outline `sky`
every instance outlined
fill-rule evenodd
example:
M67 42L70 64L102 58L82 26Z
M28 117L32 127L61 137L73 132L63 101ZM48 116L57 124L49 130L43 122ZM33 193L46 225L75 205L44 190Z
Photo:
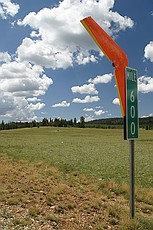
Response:
M55 0L0 0L0 121L28 121L35 120L39 121L45 118L79 119L83 115L86 121L103 118L122 117L114 74L114 68L111 62L106 58L85 29L80 22L83 18L90 16L109 34L124 51L128 55L129 67L137 69L138 73L138 79L139 117L153 116L153 6L153 0L147 0L65 0L61 1Z

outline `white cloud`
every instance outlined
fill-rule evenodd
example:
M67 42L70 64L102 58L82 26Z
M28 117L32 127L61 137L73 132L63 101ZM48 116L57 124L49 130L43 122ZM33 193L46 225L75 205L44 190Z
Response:
M6 52L0 52L0 62L10 62L11 60L11 56Z
M37 102L42 100L37 98L38 97L33 97L31 98L27 98L27 101L30 102Z
M10 111L14 109L15 109L15 107L14 98L9 95L8 95L3 91L1 89L0 94L0 115L4 115Z
M90 61L93 62L97 62L97 57L95 57L95 56L91 54L92 55L88 55L86 56L85 54L81 53L79 53L76 58L76 63L80 64L79 65L83 64L84 65L90 62Z
M95 110L92 108L84 108L83 111L90 112Z
M34 110L40 110L44 105L43 103L39 103L35 105L29 104L29 102L36 101L40 100L35 97L45 94L49 87L53 82L51 78L47 77L43 72L43 68L39 66L33 66L27 63L20 63L13 61L14 62L3 63L0 67L0 93L1 91L0 98L0 114L13 120L31 120L35 117Z
M66 48L58 51L58 47L54 46L54 48L51 44L47 44L47 43L40 40L33 41L32 39L28 38L24 38L23 42L22 43L17 49L17 56L18 54L17 60L21 62L29 60L28 61L36 65L39 65L44 66L47 68L53 68L51 69L61 68L65 69L72 65L72 55Z
M85 84L81 86L73 86L71 89L73 93L88 94L98 94L98 91L96 89L94 84Z
M148 115L143 115L139 117L143 118L152 117L153 115L153 113L152 113Z
M121 16L119 13L112 11L115 1L113 0L101 0L97 1L93 0L84 0L80 1L72 0L64 0L58 3L56 7L48 8L41 9L38 13L32 12L25 16L24 20L18 20L18 25L23 26L30 26L32 31L31 34L31 38L25 38L20 46L17 50L18 60L21 61L29 61L34 64L41 65L45 67L54 69L59 68L67 68L74 65L75 63L79 64L84 64L98 61L96 55L91 52L91 50L98 51L100 55L101 52L82 26L80 20L90 15L111 35L115 35L117 33L121 30L125 30L127 28L133 28L133 22L130 18Z
M97 84L102 83L106 83L110 82L113 76L111 73L110 74L106 74L99 76L96 77L92 79L91 77L88 81L90 83Z
M12 16L12 17L16 15L18 12L20 8L20 6L18 4L14 3L13 4L11 0L0 0L0 16L2 19L6 19L8 16Z
M144 93L146 93L153 92L153 77L142 76L138 78L138 88L139 92Z
M85 117L85 122L91 121L95 118L92 116L89 116Z
M28 104L28 108L31 110L40 110L45 107L45 104L44 103L40 103L40 102L36 104L29 103L31 104Z
M100 109L104 108L101 106L96 106L95 108Z
M1 116L8 118L11 120L16 121L30 121L36 118L36 117L33 111L28 108L28 104L27 100L23 97L13 97L12 94L7 94L3 92L1 92L0 95L0 112Z
M99 101L101 99L97 96L89 96L89 95L84 98L85 99L74 98L72 102L77 103L90 103Z
M52 107L69 107L70 105L71 104L65 101L63 101L60 103L52 105Z
M35 37L39 37L40 35L35 32L37 31L32 31L30 34L30 35L32 38Z
M97 116L99 116L105 113L105 111L101 110L97 110L99 111L95 111L94 114Z
M144 50L144 57L152 62L153 62L153 41L150 41L150 43L146 45L145 49Z
M48 78L44 73L43 75L43 70L41 67L37 66L26 65L25 63L9 62L11 63L5 63L0 66L0 90L4 90L5 92L9 92L17 96L37 96L45 94L48 88L53 82L51 78Z
M113 99L112 103L116 105L120 105L120 103L119 98L114 98L116 99Z

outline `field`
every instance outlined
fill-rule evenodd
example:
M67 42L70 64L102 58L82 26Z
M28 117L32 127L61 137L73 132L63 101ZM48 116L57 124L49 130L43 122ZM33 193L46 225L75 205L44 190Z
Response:
M0 199L1 203L0 220L0 225L5 229L86 229L153 229L153 169L152 165L153 149L153 131L147 130L140 130L140 135L139 139L135 141L135 172L136 194L136 218L132 222L129 218L129 142L123 140L123 130L97 129L61 128L46 127L44 128L20 129L0 132L0 154L1 158L0 189Z

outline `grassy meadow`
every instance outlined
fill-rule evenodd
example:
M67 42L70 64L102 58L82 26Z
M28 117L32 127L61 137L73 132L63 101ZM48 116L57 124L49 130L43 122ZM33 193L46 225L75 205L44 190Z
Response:
M119 182L129 182L129 142L123 140L123 130L97 129L62 128L50 128L17 129L19 130L1 131L0 134L0 152L5 153L17 159L27 160L31 162L46 162L52 165L54 165L65 171L73 171L86 174L92 176L94 176L100 179L110 179ZM143 187L153 187L153 169L152 165L153 153L153 131L140 130L139 139L135 141L135 166L136 170L135 174L136 178L136 184Z
M123 140L123 130L117 129L97 129L61 128L51 127L41 128L37 128L0 131L0 164L1 169L0 180L0 200L1 204L0 219L0 227L6 229L38 229L54 229L69 230L82 229L86 230L91 229L95 229L99 230L106 229L144 229L153 229L153 169L152 165L153 153L153 131L149 130L140 130L139 139L135 141L135 171L136 193L136 219L132 221L129 217L129 142Z

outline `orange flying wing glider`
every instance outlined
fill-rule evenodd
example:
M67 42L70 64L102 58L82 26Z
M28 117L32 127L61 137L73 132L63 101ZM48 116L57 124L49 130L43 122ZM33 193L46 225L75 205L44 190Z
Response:
M122 114L124 117L126 114L126 95L125 76L125 67L129 66L128 65L128 60L127 56L124 52L110 36L91 18L93 17L88 17L82 20L81 21L81 22L86 29L100 48L104 53L108 59L112 61L114 67L116 68L114 72L115 72L115 76L118 89L118 91L120 102Z

